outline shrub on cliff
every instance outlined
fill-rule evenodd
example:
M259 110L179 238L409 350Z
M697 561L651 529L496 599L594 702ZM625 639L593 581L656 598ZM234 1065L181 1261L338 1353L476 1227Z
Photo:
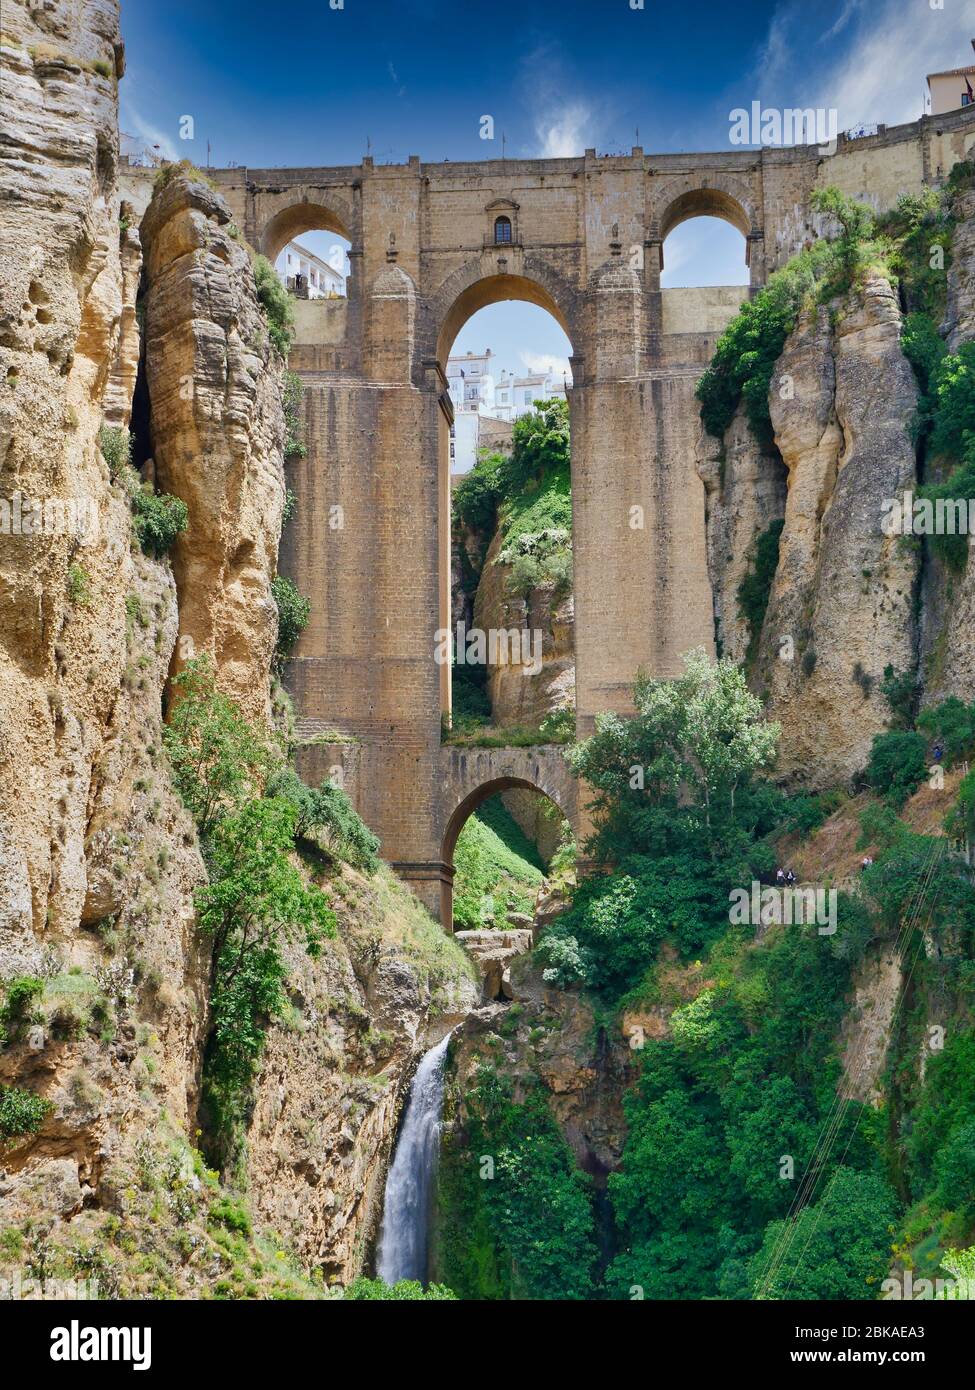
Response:
M133 518L133 529L140 546L144 553L158 559L166 555L178 536L188 527L188 506L179 498L169 494L154 492L148 483L132 494Z
M369 872L374 872L378 867L379 840L368 828L355 811L346 793L331 782L323 781L318 788L310 788L291 768L282 768L269 779L265 791L267 796L284 798L295 811L295 832L298 837L322 837L335 854L348 862Z
M267 746L243 718L238 704L216 689L215 670L211 656L204 654L190 661L173 682L174 702L162 732L177 791L197 822L201 835L206 835L221 816L235 810L256 795L267 766Z
M51 1102L33 1093L14 1086L0 1085L0 1146L17 1139L35 1134L53 1107Z
M927 744L923 737L913 731L890 731L874 736L866 772L867 783L879 794L884 796L890 806L899 807L921 784L927 772Z
M751 549L748 570L737 590L737 598L740 614L747 622L750 632L749 654L753 653L761 633L778 563L781 536L784 525L784 519L775 519L756 539Z
M218 1150L225 1162L230 1157L245 1121L249 1090L265 1041L267 1020L280 1013L284 1003L283 983L287 974L280 952L281 936L302 934L308 955L319 955L323 939L336 935L335 915L320 888L306 885L299 869L289 858L295 835L295 810L282 798L252 800L235 814L224 816L216 825L206 848L210 882L196 893L201 928L214 942L211 997L212 1031L208 1042L205 1069L205 1097Z
M307 625L310 612L310 602L302 595L293 581L279 574L271 581L271 591L278 610L278 632L276 644L276 657L278 664L287 658Z
M294 313L290 298L274 268L266 258L259 255L254 259L254 275L257 298L266 318L270 340L282 358L287 359L293 337Z

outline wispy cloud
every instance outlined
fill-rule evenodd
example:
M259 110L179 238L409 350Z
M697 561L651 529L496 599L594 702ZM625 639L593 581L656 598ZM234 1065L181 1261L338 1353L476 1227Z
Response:
M536 157L557 158L581 154L587 147L595 147L606 124L606 112L601 106L578 92L578 84L566 70L566 64L558 45L549 43L536 48L522 62L522 80L533 125L535 141L531 154ZM577 91L572 95L566 95L574 86Z
M831 26L818 37L815 60L811 60L808 7L793 0L783 0L773 13L752 81L766 104L836 107L841 129L877 121L893 124L915 119L922 113L927 73L964 64L970 58L971 20L960 4L946 3L944 10L933 9L921 0L906 6L903 0L878 0L867 7L863 0L845 0Z
M406 92L406 86L400 84L400 80L396 68L390 59L387 63L387 70L392 81L393 85L397 87L397 96L402 97Z
M819 42L826 42L834 38L845 29L852 18L862 9L864 0L845 0L842 10L834 22L819 38Z
M165 159L174 160L182 157L171 137L143 117L127 95L122 95L120 109L120 127L123 133L132 137L138 145L144 146Z

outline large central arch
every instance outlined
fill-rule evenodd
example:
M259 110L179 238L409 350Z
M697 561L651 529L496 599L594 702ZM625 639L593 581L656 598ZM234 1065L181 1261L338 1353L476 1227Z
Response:
M460 268L442 286L432 302L425 329L430 341L429 350L444 375L450 350L465 323L478 311L496 303L517 301L533 304L548 312L566 334L574 355L573 331L577 321L576 297L571 287L540 258L527 256L502 246ZM437 452L439 512L438 539L440 579L439 588L439 627L454 630L450 608L451 559L451 500L449 426L445 413L439 421ZM449 718L451 710L450 667L441 669L441 714ZM507 270L508 257L518 262L518 269ZM420 361L429 360L420 349ZM579 359L570 357L575 369Z

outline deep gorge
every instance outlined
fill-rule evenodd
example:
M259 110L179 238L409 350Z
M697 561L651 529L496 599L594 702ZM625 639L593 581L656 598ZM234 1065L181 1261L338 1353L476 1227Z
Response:
M11 126L4 153L0 498L89 499L99 519L94 536L3 528L0 538L0 1269L98 1281L102 1296L149 1299L874 1300L911 1279L975 1279L975 566L970 535L888 534L880 524L890 498L975 498L975 121L970 112L845 143L832 158L715 156L712 174L674 156L524 162L514 175L489 160L454 172L416 163L319 171L200 170L183 160L149 170L119 157L118 83L125 62L116 3L9 2L2 50ZM568 402L539 402L451 493L442 366L451 333L484 300L541 301L572 331L576 378ZM750 227L751 293L661 299L659 257L665 230L701 199ZM352 230L356 264L348 299L296 302L272 270L276 243L323 218ZM834 893L836 932L728 915L734 889L785 884ZM432 656L444 622L538 637L521 658L447 669ZM505 263L482 225L515 178L527 185ZM552 186L560 202L590 197L586 242L541 218ZM464 197L451 237L421 245L441 203ZM637 229L647 257L637 270L622 253ZM557 249L546 263L533 215Z

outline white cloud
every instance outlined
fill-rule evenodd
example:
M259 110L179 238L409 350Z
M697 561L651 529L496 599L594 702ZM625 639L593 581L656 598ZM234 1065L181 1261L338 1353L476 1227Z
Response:
M841 129L878 122L895 124L914 120L922 113L926 73L965 64L970 58L971 23L961 4L946 3L944 10L932 9L925 0L905 5L904 0L879 0L867 7L862 0L846 0L833 24L822 35L815 62L810 57L807 8L792 0L784 0L773 13L752 82L766 105L836 107Z
M528 351L521 351L519 355L521 362L531 374L549 372L557 378L561 378L563 374L571 381L572 376L568 358L554 354L536 353Z
M178 152L175 142L165 133L144 119L132 103L126 93L121 99L120 118L120 126L123 134L133 137L137 145L147 148L161 157L170 160L176 160L189 154L189 150Z
M585 102L577 100L537 113L534 120L535 132L540 156L550 158L580 155L587 147L594 147L596 142L593 111Z
M819 42L826 42L835 37L844 29L856 13L861 10L864 0L846 0L842 10L834 23L820 37Z
M587 147L597 147L600 134L606 123L605 112L586 97L578 94L567 97L566 92L578 85L566 71L561 52L557 45L549 43L538 47L526 56L522 64L522 81L534 128L535 146L530 152L534 157L553 158L581 155Z
M821 104L835 106L839 111L841 129L859 122L883 121L892 124L910 121L922 114L927 73L965 64L970 54L970 17L963 16L960 5L932 11L926 3L907 7L890 0L877 12L868 12L857 26L852 47L832 71L824 75L816 84Z

